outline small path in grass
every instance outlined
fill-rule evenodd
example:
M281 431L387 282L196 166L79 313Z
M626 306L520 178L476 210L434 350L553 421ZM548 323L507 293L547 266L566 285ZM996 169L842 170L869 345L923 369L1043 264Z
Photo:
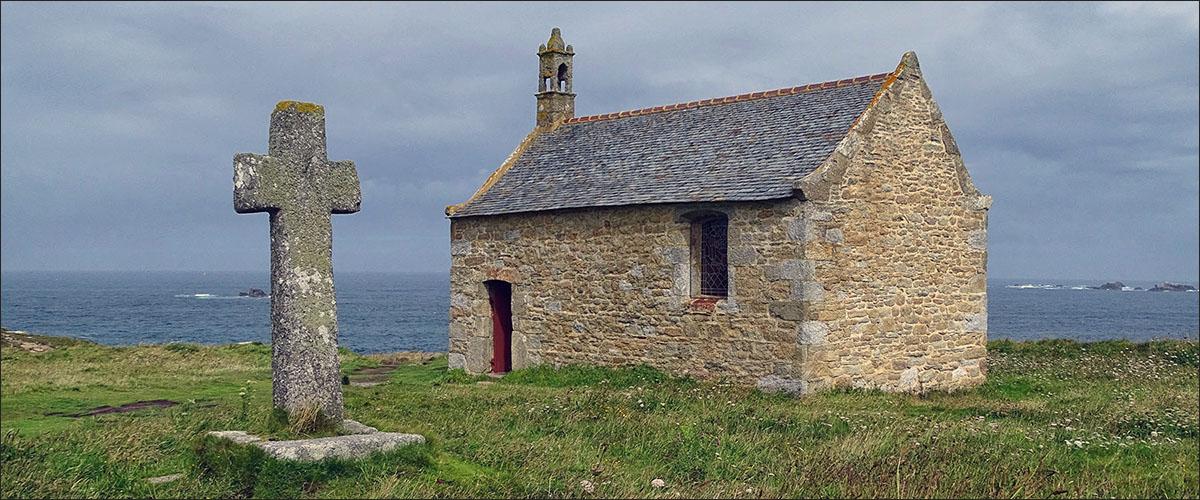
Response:
M370 387L386 383L390 378L392 373L402 365L419 364L424 364L443 353L421 352L394 352L367 356L380 362L379 366L359 368L348 374L349 385L356 387Z
M61 416L75 418L117 413L123 413L152 408L165 408L178 405L178 402L162 399L148 400L129 403L118 406L100 406L84 412L70 414L59 412L45 414L48 416Z
M30 336L22 331L15 331L3 330L0 334L0 341L3 345L15 347L28 352L38 353L53 350L51 346L36 341Z

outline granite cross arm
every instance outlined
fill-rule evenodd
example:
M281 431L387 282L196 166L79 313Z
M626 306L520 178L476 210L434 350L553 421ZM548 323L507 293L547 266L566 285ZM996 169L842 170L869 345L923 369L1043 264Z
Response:
M234 208L237 213L267 212L270 216L273 404L292 415L315 407L324 419L340 423L343 411L337 348L337 327L332 264L332 238L331 213L354 213L360 209L361 197L358 178L353 161L328 161L326 149L324 108L320 105L284 100L278 104L271 117L268 155L240 153L234 157Z

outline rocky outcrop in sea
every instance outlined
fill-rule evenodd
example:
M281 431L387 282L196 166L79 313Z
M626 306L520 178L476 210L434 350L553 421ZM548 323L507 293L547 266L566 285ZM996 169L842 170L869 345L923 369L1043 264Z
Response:
M1149 289L1149 291L1169 291L1180 292L1197 291L1196 287L1191 285L1167 282L1163 282Z

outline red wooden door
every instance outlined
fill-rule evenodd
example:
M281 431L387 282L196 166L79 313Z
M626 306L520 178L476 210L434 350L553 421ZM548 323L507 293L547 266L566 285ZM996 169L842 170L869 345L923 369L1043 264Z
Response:
M503 281L487 281L487 286L491 308L493 328L493 349L492 372L497 374L506 373L511 370L511 341L512 329L511 306L511 284Z

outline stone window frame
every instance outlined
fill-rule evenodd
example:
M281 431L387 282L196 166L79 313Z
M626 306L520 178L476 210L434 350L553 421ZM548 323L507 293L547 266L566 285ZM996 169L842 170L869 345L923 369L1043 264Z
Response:
M730 220L730 214L723 211L708 209L690 210L680 216L688 224L689 258L689 296L694 299L705 300L714 302L728 299L733 295L732 274L728 261ZM723 222L725 227L725 293L721 295L703 293L702 280L702 249L704 245L703 228L706 223L710 223L716 220Z

